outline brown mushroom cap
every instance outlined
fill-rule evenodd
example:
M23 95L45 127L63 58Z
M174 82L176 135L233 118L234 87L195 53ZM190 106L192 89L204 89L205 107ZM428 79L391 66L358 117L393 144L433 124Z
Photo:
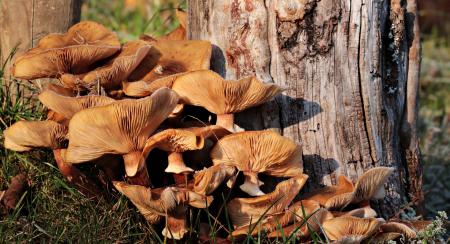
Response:
M323 223L323 229L328 238L333 241L344 239L344 238L349 241L359 242L365 239L375 233L379 228L382 222L377 219L373 218L358 218L350 216L342 216L328 220Z
M76 97L72 97L60 95L50 90L44 90L38 97L41 102L48 108L55 112L64 116L65 118L70 119L72 118L74 114L84 109L101 106L107 105L115 102L115 100L111 98L104 96L91 95L87 96Z
M380 228L384 232L391 232L403 234L407 239L413 239L417 237L417 233L406 225L401 223L395 222L389 222L387 223L383 223Z
M257 195L261 192L256 184L258 184L257 174L262 173L278 177L291 177L300 175L303 169L301 153L301 147L288 138L284 137L273 131L265 130L267 131L248 131L231 134L220 139L212 150L210 154L214 164L226 164L234 166L244 173L248 177L245 183L240 187L245 191L251 195Z
M143 97L151 95L153 92L160 88L164 87L171 88L173 84L173 83L176 79L176 78L185 73L177 73L179 74L175 74L160 78L156 80L150 82L142 81L144 80L139 81L129 82L122 82L123 91L127 96L134 97Z
M143 60L149 52L151 47L147 42L139 40L135 41L131 41L124 44L120 53L116 57L105 64L105 65L95 69L79 77L73 77L83 83L84 88L92 87L99 84L106 89L117 88L121 85L122 81L125 81L128 77L138 66ZM78 82L69 80L68 77L61 79L66 82L68 81L71 83L65 84L72 87ZM83 78L80 81L79 78Z
M187 15L186 13L187 12L177 9L176 12L176 16L179 22L179 27L167 34L166 35L159 38L157 39L168 40L185 40L186 38Z
M248 77L236 81L224 80L221 76L214 72L209 70L199 70L180 75L175 81L172 87L180 96L182 102L190 105L194 105L204 107L209 111L216 114L230 114L242 111L248 108L259 105L271 99L282 92L281 88L274 84L263 83L254 77Z
M262 196L251 198L236 198L230 201L227 205L228 212L234 226L239 227L255 223L264 215L268 214L268 215L280 212L284 209L288 207L305 183L308 177L307 175L302 174L279 183L274 191Z
M178 100L177 94L171 90L166 88L162 88L154 93L152 96L136 100L127 100L119 101L105 106L86 109L75 114L72 118L69 125L69 146L66 155L66 160L70 163L80 163L90 161L99 157L105 154L120 154L124 155L133 152L139 152L143 149L148 138L155 130L168 116L173 110L177 104ZM134 165L126 165L127 175L134 176L139 169L139 162L132 162Z
M389 167L377 167L369 170L362 175L358 180L355 187L353 202L356 203L366 200L376 199L380 199L384 198L385 194L384 185L388 179L391 174L393 173L394 169Z
M354 188L353 184L348 178L343 175L339 175L337 185L333 186L328 186L313 192L309 193L305 195L304 199L313 200L319 202L321 205L326 207L327 209L342 208L349 204L352 201Z
M220 165L215 165L205 169L198 172L194 175L194 191L200 194L208 195L212 193L218 186L232 177L236 174L236 168L233 166L222 164L218 164Z
M143 80L149 82L171 75L188 71L209 69L212 49L211 43L207 41L189 40L180 41L166 40L158 40L151 38L146 38L147 43L153 47L142 62L130 76L129 75L128 81L134 81Z
M67 142L66 135L67 137L67 127L59 124L53 121L18 121L4 131L5 142L4 143L5 148L16 151L28 151L35 148L45 147L55 149L64 147Z
M12 74L16 77L26 79L33 79L49 77L56 77L64 73L70 73L77 74L86 72L90 65L97 61L111 56L120 50L120 44L116 35L101 25L97 23L89 21L83 21L73 26L64 34L51 34L41 39L36 47L17 57L13 67Z
M376 211L369 206L364 206L366 207L358 208L345 212L332 212L333 215L337 217L342 216L351 216L361 218L373 218L377 216L377 215Z

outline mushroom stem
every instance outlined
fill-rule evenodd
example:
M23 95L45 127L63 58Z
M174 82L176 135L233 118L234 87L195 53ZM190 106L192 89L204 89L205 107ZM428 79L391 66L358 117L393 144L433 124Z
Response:
M89 198L98 198L102 196L102 194L97 185L79 170L74 166L65 162L61 154L61 149L54 149L53 152L56 163L62 175L66 178L68 182L72 183L81 193L85 195Z
M266 194L260 190L259 186L263 185L263 181L262 183L258 178L257 173L253 172L244 172L245 178L245 182L240 187L240 189L252 196L261 196Z
M235 131L234 126L234 114L218 114L217 117L216 121L216 125L219 125L228 130L232 132L234 132Z
M177 152L170 152L168 156L168 166L165 170L165 172L170 173L180 174L181 173L189 173L195 171L189 167L186 166L183 159L182 154Z
M142 153L138 151L136 151L123 155L123 156L127 177L130 184L145 186L147 187L150 186L150 181L146 165L145 160L142 160Z

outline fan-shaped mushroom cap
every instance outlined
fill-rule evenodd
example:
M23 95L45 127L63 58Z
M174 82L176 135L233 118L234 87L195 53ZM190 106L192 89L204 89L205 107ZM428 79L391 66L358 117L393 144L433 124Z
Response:
M178 73L180 74L175 74L160 78L156 80L149 82L144 81L124 82L122 83L123 91L127 96L134 97L144 97L150 95L155 91L160 88L164 87L171 88L173 84L173 83L176 79L176 78L185 73Z
M247 131L228 135L219 140L212 150L210 154L214 164L223 164L232 165L236 167L246 175L246 182L240 188L251 195L258 195L265 194L259 188L260 183L257 177L258 172L278 177L289 177L296 176L302 173L303 168L301 154L301 147L289 139L278 134L278 133L267 130L265 131Z
M281 88L274 84L269 84L263 83L254 77L248 77L236 81L224 80L221 76L214 72L209 70L199 70L180 75L173 84L172 89L176 91L180 96L182 101L187 104L201 106L213 113L221 115L224 114L230 114L242 111L248 108L259 105L271 99L282 92Z
M218 164L220 165L215 165L197 172L194 176L194 191L200 194L208 195L212 193L222 182L226 181L232 177L236 174L236 168L233 166L222 164Z
M16 77L26 79L33 79L49 77L56 77L61 74L66 73L70 73L77 74L86 72L88 67L97 61L111 56L120 50L120 44L116 35L101 25L97 23L89 21L83 21L73 26L64 34L51 34L41 39L36 47L31 49L17 58L13 67L12 74Z
M211 43L207 41L189 40L180 41L166 40L158 40L151 38L144 38L153 48L136 69L129 77L128 80L131 81L143 80L149 82L171 75L188 71L209 69L212 49Z
M403 234L407 239L412 239L417 237L417 233L406 225L401 223L395 222L389 222L381 225L381 227L380 227L383 232L391 232Z
M154 93L152 96L136 100L125 100L115 102L106 106L90 108L81 111L75 114L72 118L69 125L69 146L66 155L66 160L71 163L81 163L95 159L105 154L121 154L125 155L132 152L140 152L144 147L148 137L167 117L172 112L178 101L178 97L176 93L166 88L162 88ZM126 165L127 175L134 176L139 169L140 163L135 161L130 165Z
M365 239L370 236L378 230L382 222L377 219L373 218L358 218L350 216L342 216L328 220L323 223L323 228L325 233L329 239L333 241L340 240L344 238L350 241L359 242Z
M377 215L376 211L369 206L365 206L365 207L354 209L350 211L346 212L332 212L332 213L335 217L344 216L351 216L361 218L373 218L377 216Z
M333 186L328 186L324 188L318 190L305 195L305 199L312 200L319 202L323 206L329 209L338 208L343 208L351 202L353 198L353 193L354 187L352 182L348 178L343 175L339 175L337 185Z
M60 148L64 147L67 142L66 135L67 137L67 127L59 124L53 121L18 121L4 131L5 142L4 143L5 148L16 151L28 151L33 148L46 147L54 149Z
M73 89L59 85L53 83L49 83L44 89L44 91L49 90L54 92L60 95L65 96L71 97L76 96L76 92Z
M116 189L123 194L128 197L149 222L153 224L159 222L162 216L166 216L176 210L177 206L186 204L196 208L205 208L209 206L213 199L211 195L207 197L183 188L172 187L153 189L137 185L130 185L123 182L113 182Z
M380 199L384 198L385 194L384 184L385 184L391 174L393 173L394 169L387 167L378 167L371 169L364 173L358 180L355 187L353 202L356 203L363 201L363 200Z
M87 73L80 76L74 76L66 75L61 79L67 86L74 87L82 83L82 88L89 88L99 84L106 89L118 88L121 84L121 82L126 80L129 75L134 71L146 56L150 50L151 46L145 41L138 40L125 43L120 53L113 59L108 62L103 66L97 68Z
M72 97L60 95L50 90L44 90L38 97L41 102L47 107L68 119L72 118L74 114L84 109L94 107L107 105L116 101L111 98L104 96L91 95L78 97Z
M308 177L307 175L302 174L279 183L274 191L263 196L251 198L236 198L230 201L227 206L228 212L234 226L240 227L257 222L259 218L267 214L271 214L280 212L284 209L289 206L292 201L296 196L305 183Z

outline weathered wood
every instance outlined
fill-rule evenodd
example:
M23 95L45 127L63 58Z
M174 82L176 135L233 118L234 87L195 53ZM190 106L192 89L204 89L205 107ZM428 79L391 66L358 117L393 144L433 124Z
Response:
M189 0L188 38L210 40L214 45L212 68L228 79L235 79L254 74L265 82L273 82L289 89L281 96L277 97L275 101L237 115L237 124L246 130L272 128L303 145L305 172L310 176L307 190L335 183L338 175L344 174L355 180L367 169L377 166L390 166L396 169L387 186L387 198L376 203L383 216L391 216L401 207L405 200L411 200L409 193L419 194L421 182L419 154L415 129L418 74L418 38L405 33L417 33L418 27L416 22L410 20L416 13L412 6L415 0L406 1L394 0L284 0L205 0L201 1ZM407 177L412 175L419 177L412 181Z
M1 53L0 61L2 65L7 59L12 50L17 47L17 53L21 53L30 48L34 47L41 38L50 33L60 33L64 32L71 26L80 20L81 0L2 0L0 3L0 46ZM9 77L10 63L7 66L5 77Z

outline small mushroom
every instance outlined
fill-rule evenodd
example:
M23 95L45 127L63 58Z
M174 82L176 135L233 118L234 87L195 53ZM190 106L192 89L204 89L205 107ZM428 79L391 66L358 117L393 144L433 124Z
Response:
M213 199L212 196L205 196L183 188L172 187L152 189L143 186L135 185L130 185L123 182L113 182L116 189L123 194L128 197L131 201L151 224L155 224L161 221L163 216L167 218L167 225L162 234L168 238L181 239L187 231L185 225L186 205L196 208L207 208L211 203Z
M258 178L258 173L262 173L278 177L292 177L300 175L303 169L301 151L301 147L289 139L278 134L279 133L267 130L265 131L248 131L231 134L226 136L219 140L210 153L214 165L221 164L225 164L234 166L244 173L245 177L245 183L239 187L251 196L258 196L266 194L260 190L259 186L263 184Z
M76 76L69 74L63 75L60 80L67 86L74 88L88 89L99 84L104 88L108 90L120 87L122 81L126 80L130 74L134 71L147 55L150 50L151 46L145 41L138 40L125 43L120 53L104 65L84 74Z
M236 174L236 168L233 166L222 164L218 164L205 169L195 173L194 178L194 186L193 190L199 194L210 195L213 191L217 189L222 182L226 181L231 178Z
M176 15L177 19L179 22L179 26L174 30L164 36L163 36L157 39L166 40L186 40L186 35L187 19L187 15L185 11L178 9L176 11Z
M408 239L413 239L417 237L417 233L412 229L406 225L401 223L395 222L386 222L388 223L383 223L380 228L381 228L382 232L388 233L392 232L395 233L399 233L403 235Z
M36 47L17 57L14 64L12 71L13 76L24 79L33 79L51 77L57 77L64 73L80 74L87 72L90 66L95 62L104 59L113 55L120 50L120 44L116 35L101 25L97 23L89 21L83 21L73 26L64 34L51 34L41 39Z
M98 158L105 154L116 154L123 155L126 173L130 177L136 177L129 179L140 184L148 185L149 181L145 163L142 159L142 151L148 138L156 129L169 115L177 105L178 97L176 93L166 88L162 88L154 93L152 96L136 100L127 100L117 101L111 104L104 106L91 108L83 110L75 114L70 121L69 128L69 145L66 154L66 160L70 163L81 163L93 160Z
M329 186L307 194L305 195L304 199L318 201L320 205L325 207L328 209L338 208L339 209L344 207L352 201L354 188L353 184L348 178L341 174L338 178L337 185L333 186Z
M335 217L344 216L351 216L361 218L373 218L377 216L377 215L376 211L369 206L364 206L366 207L358 208L345 212L332 212L332 213Z
M259 218L265 217L263 216L280 212L289 206L307 180L308 176L303 174L297 176L279 183L276 187L274 191L265 195L252 198L236 198L232 200L226 205L233 225L237 228L257 222Z
M378 230L382 223L380 220L373 218L358 218L350 216L342 216L337 218L329 219L323 223L323 229L326 235L330 240L335 241L341 241L344 239L350 243L359 243L365 239L373 235Z
M355 185L353 203L357 203L366 200L379 199L383 199L385 196L385 192L384 185L388 179L391 174L393 173L394 169L389 167L377 167L371 169L366 172L360 177Z
M63 116L70 121L74 114L84 109L100 106L104 106L115 102L115 100L111 98L104 96L91 95L85 96L76 97L64 96L57 93L51 90L44 90L38 97L42 104L51 110Z
M217 115L217 120L216 124L234 132L234 116L233 114L264 103L281 93L282 89L275 84L263 83L254 77L248 77L235 81L229 80L225 80L215 72L207 70L200 70L187 73L179 76L172 85L172 89L180 95L181 101L186 104L200 106Z
M172 87L173 83L176 79L176 78L185 73L179 73L157 79L149 83L145 81L141 80L142 81L126 82L122 82L123 91L127 96L134 97L143 97L151 95L153 92L160 88L165 87L170 88Z
M52 121L18 121L4 131L5 142L4 143L4 147L11 150L22 152L31 150L34 148L50 148L54 149L63 148L67 143L67 127Z

